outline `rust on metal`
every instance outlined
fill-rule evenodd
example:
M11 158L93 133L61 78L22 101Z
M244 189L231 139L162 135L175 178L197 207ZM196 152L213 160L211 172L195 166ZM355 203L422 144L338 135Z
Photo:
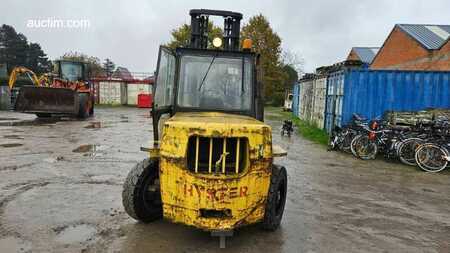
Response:
M165 122L160 149L160 175L161 193L164 217L174 222L195 226L207 230L222 230L233 229L237 226L254 223L263 220L266 200L270 184L272 157L271 127L250 117L209 112L207 113L178 113ZM196 156L192 165L193 169L189 171L187 163L188 144L190 136L194 138L192 155ZM204 150L204 163L204 173L200 172L200 161L198 157L200 150ZM213 137L221 141L221 153L213 150ZM222 156L218 171L212 169L217 158L214 154ZM232 152L233 145L238 153L232 156L227 154ZM228 209L232 216L220 215ZM236 159L232 164L228 165L226 159ZM244 137L247 143L244 148L242 140ZM243 165L238 162L245 157ZM232 173L228 170L229 166L233 167ZM210 138L200 142L200 138ZM209 143L209 147L201 147ZM242 149L247 153L241 153ZM231 142L232 138L237 140Z
M29 86L25 86L20 88L14 109L17 111L29 113L40 113L63 114L74 114L78 113L79 107L78 93L72 89L66 88L55 88L47 87Z

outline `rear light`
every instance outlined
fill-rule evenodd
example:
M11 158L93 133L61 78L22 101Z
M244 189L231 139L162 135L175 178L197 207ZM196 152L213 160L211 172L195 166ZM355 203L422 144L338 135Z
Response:
M368 135L368 139L371 140L375 140L376 136L375 132L371 131L370 131Z

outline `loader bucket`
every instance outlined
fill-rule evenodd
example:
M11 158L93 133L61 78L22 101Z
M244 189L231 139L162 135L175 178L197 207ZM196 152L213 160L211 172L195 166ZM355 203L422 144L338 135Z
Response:
M15 111L30 113L66 114L77 114L79 109L79 102L78 93L72 89L64 88L39 87L33 86L24 86L20 88L15 105Z

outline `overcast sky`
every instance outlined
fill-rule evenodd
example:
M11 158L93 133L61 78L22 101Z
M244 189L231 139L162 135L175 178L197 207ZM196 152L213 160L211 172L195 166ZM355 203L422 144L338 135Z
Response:
M307 1L300 0L282 1L251 0L205 1L196 0L184 1L160 0L121 1L55 0L28 1L24 0L1 0L1 9L0 22L14 26L18 32L23 33L31 41L40 43L45 52L53 59L69 51L75 51L99 57L101 59L110 58L119 66L123 66L134 72L153 72L156 65L158 46L170 40L170 31L180 25L190 21L188 13L191 8L224 9L243 13L245 22L253 15L261 13L268 18L273 28L282 39L282 47L301 55L305 62L305 70L309 72L320 66L331 64L344 59L352 46L381 46L390 31L396 23L450 24L450 1L442 0L412 0L408 1L380 0L375 1L355 0L327 1L323 0ZM27 26L29 20L44 20L49 18L67 20L89 20L89 28L31 28Z

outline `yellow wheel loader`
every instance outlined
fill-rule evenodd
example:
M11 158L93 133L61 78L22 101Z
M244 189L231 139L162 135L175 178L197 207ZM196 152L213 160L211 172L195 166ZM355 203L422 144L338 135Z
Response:
M34 72L24 67L15 67L10 74L9 85L10 90L13 90L19 75L27 75L34 85L19 87L17 96L14 106L15 111L27 113L33 113L40 117L51 117L52 115L65 116L71 116L81 118L86 118L93 115L94 111L94 93L93 86L88 79L88 65L82 62L62 60L54 61L54 72L42 75L38 78Z
M287 187L287 178L286 169L273 163L274 157L286 155L285 151L273 145L271 127L263 122L263 113L262 84L259 79L259 55L251 51L251 40L244 40L241 51L239 37L242 14L226 11L195 9L190 11L192 32L190 46L173 50L161 46L158 59L152 116L153 121L154 143L152 148L142 148L150 153L148 158L139 163L129 172L123 187L123 204L126 212L137 221L148 222L163 218L173 222L187 225L211 232L227 232L242 226L261 222L262 228L273 231L278 228L281 222L286 199ZM208 18L212 15L224 17L224 39L216 38L212 41L216 49L208 49L207 27Z

